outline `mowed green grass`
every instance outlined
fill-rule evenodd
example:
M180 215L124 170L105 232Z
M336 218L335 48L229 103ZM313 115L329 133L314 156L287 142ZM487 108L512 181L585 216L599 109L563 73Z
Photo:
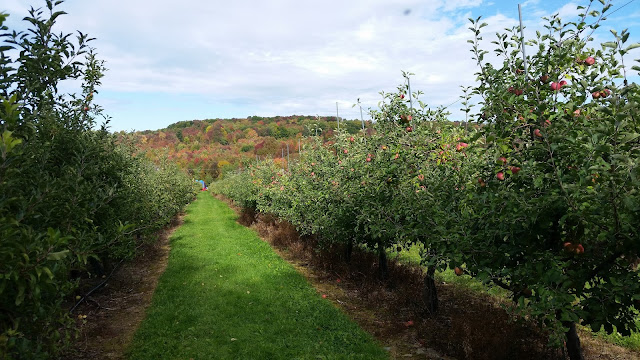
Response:
M146 317L137 332L127 355L129 359L379 359L387 359L388 355L375 340L332 305L328 299L323 299L294 268L279 257L251 230L236 223L237 216L227 205L206 193L201 193L196 201L188 206L183 225L175 231L171 238L171 249L168 266L160 280Z

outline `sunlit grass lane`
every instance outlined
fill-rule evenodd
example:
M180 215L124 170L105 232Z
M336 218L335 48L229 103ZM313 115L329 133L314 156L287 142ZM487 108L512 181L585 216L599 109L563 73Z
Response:
M294 268L279 257L251 230L236 223L236 215L227 205L206 193L201 193L196 201L189 206L183 224L172 236L169 263L166 271L160 279L153 301L128 353L129 359L385 359L388 355L375 341L329 302L321 297Z

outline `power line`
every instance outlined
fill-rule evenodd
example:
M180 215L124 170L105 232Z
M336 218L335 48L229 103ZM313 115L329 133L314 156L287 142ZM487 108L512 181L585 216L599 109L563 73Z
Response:
M459 99L448 105L443 108L446 109L453 105L457 103L461 100L463 99L461 98L459 98Z
M609 16L613 14L626 6L635 1L636 0L630 0L630 1L623 5L617 9L613 11L612 12L607 14L606 16Z

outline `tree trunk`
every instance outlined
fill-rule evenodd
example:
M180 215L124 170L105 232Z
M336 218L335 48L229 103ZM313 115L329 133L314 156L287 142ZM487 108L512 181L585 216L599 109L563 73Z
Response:
M387 258L386 254L385 249L381 242L378 243L379 267L379 274L381 279L386 279L388 276L388 267Z
M426 306L425 308L427 312L431 314L435 314L438 310L438 299L436 286L434 277L435 271L435 267L429 266L426 274L424 278L423 299Z
M347 244L346 246L345 253L345 259L346 263L350 263L353 250L353 239L350 239Z
M584 360L581 349L580 340L576 330L575 322L564 322L562 325L569 328L566 334L566 347L570 360Z

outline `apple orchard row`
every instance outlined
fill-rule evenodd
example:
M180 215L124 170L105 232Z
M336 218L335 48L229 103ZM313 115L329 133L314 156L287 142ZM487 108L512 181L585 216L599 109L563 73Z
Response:
M590 39L581 32L590 25L563 24L558 17L550 18L547 33L527 42L538 51L527 57L527 72L517 50L521 47L516 27L497 37L493 62L484 60L490 52L480 49L482 23L472 19L472 54L478 65L477 84L465 90L466 104L472 96L479 99L477 115L464 105L470 121L460 126L448 121L444 109L433 110L419 100L420 92L410 94L416 106L410 104L406 85L400 85L396 92L384 93L378 110L371 113L375 122L373 134L356 136L341 133L325 145L316 140L287 171L267 161L227 176L215 188L245 207L272 214L295 225L301 233L318 235L320 246L344 249L347 260L354 244L379 253L381 276L385 276L385 250L422 244L422 262L426 269L425 303L428 310L437 311L437 291L432 279L435 271L449 268L510 292L518 310L525 312L555 334L556 345L579 324L626 334L636 329L636 304L640 299L640 278L635 266L640 250L640 160L638 102L640 95L636 83L628 83L622 57L637 45L626 45L627 33L613 33L615 40L601 45L599 50L588 47ZM566 343L572 358L579 352L579 344Z

